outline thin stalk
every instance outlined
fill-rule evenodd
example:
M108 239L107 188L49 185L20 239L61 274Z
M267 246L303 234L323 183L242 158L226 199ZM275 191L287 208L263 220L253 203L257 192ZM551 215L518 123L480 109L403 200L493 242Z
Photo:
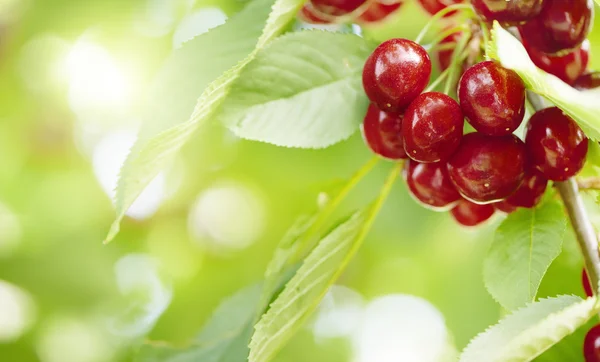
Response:
M449 6L432 16L415 39L415 43L420 43L427 34L431 27L447 14L453 11L460 10L468 10L472 11L472 8L470 4L455 4Z
M445 84L444 91L445 94L449 94L451 88L454 82L455 74L457 69L461 64L464 59L468 56L467 47L471 36L471 32L465 32L462 37L454 51L452 57L452 62L450 66L449 65L450 72Z
M457 33L461 33L468 30L469 28L464 24L446 30L444 31L432 41L429 43L423 46L426 50L430 50L434 47L440 43L447 37L453 34Z

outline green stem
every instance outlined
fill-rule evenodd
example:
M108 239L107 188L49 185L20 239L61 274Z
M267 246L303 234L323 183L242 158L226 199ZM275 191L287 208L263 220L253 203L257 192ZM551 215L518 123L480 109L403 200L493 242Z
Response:
M454 83L455 74L458 68L464 60L468 55L467 49L466 49L471 36L471 32L465 32L462 37L454 51L452 57L452 62L449 67L450 71L445 85L444 92L445 94L449 94L451 88Z
M415 39L415 43L420 43L427 34L430 28L437 22L447 14L453 11L460 10L468 10L472 11L472 8L470 4L455 4L449 6L432 16L419 34Z
M440 43L447 37L453 34L457 33L461 33L468 30L469 28L464 24L446 30L444 31L432 41L429 43L423 46L425 49L430 50Z

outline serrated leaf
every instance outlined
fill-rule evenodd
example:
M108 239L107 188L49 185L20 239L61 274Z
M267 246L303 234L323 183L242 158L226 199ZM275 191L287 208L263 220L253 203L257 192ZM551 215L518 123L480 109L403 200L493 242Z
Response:
M162 120L172 120L178 124L173 125L169 122L160 122L161 126L148 125L150 131L142 131L139 139L122 167L115 197L116 216L105 242L112 240L119 230L120 222L128 209L146 187L168 164L204 122L208 121L224 100L232 83L244 67L253 59L257 52L265 46L284 30L287 25L293 20L302 4L303 0L276 0L269 13L271 0L255 0L224 25L213 30L228 29L247 44L255 47L245 59L242 54L238 59L243 59L222 75L212 74L214 81L203 91L195 105L190 103L188 110L172 115L169 110L172 105L160 98L149 101L149 107L157 103L164 111L148 112L159 114ZM162 81L171 86L162 88L163 92L176 92L179 88L177 81L190 75L190 72L201 72L206 61L217 63L222 61L219 57L214 58L211 49L222 49L223 42L212 38L199 50L182 59L181 67L176 64L167 66L176 73L161 77ZM182 49L194 46L202 41L198 38L185 44ZM199 93L194 90L186 97L197 97ZM257 26L262 29L255 33ZM161 89L160 84L154 88ZM266 25L261 25L266 19ZM182 104L182 109L188 106ZM179 120L178 116L185 116Z
M548 99L574 119L589 137L600 141L600 102L598 102L599 93L592 91L579 91L573 88L555 76L545 72L535 66L521 42L495 22L493 27L492 36L487 48L487 54L490 58L500 61L503 66L513 70L518 73L525 83L528 89Z
M313 30L288 34L277 39L258 54L255 59L246 66L234 84L218 118L238 136L246 139L265 142L281 146L307 148L324 148L349 137L358 129L368 106L368 100L363 90L361 74L364 63L374 47L361 37L354 35Z
M566 219L561 204L556 201L549 201L533 209L521 209L509 215L496 230L493 242L484 261L483 273L486 287L492 296L506 309L511 310L521 307L534 300L543 277L553 260L560 254L566 228Z
M584 300L576 296L560 296L555 298L543 299L516 311L474 338L464 350L458 362L479 362L483 361L496 362L526 362L532 360L573 332L588 321L599 310L595 307L596 301L595 297Z

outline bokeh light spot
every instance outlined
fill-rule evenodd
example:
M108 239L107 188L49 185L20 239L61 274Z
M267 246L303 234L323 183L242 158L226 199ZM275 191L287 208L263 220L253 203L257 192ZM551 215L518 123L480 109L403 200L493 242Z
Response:
M11 342L17 339L31 327L35 319L35 305L31 296L27 292L16 286L4 281L0 280L0 342Z

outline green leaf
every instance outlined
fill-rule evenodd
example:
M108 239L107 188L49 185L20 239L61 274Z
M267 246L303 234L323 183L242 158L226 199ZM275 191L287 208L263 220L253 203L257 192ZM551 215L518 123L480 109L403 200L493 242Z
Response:
M534 209L521 209L507 217L496 231L492 245L484 261L484 282L491 295L506 309L511 310L521 307L534 300L543 277L551 263L561 253L563 240L566 229L566 219L561 204L556 201L549 201Z
M218 117L237 135L242 138L270 143L281 146L308 148L323 148L350 137L358 128L369 105L362 86L362 69L365 61L375 47L357 35L314 30L288 34L275 40L270 45L257 54L256 58L245 67L240 76L234 83Z
M573 332L593 317L598 311L595 297L584 300L575 296L560 296L555 298L543 299L527 306L511 314L473 339L462 353L459 362L479 362L483 361L496 362L524 362L532 360Z
M271 0L255 0L221 27L216 28L211 32L227 32L240 41L242 51L238 52L238 48L232 49L227 43L228 37L217 35L209 36L210 32L185 44L182 49L187 55L175 56L168 61L154 88L161 91L156 97L148 102L149 110L147 114L155 115L163 121L156 123L145 121L146 130L141 132L139 139L122 167L117 187L115 202L117 214L105 242L112 240L119 231L120 223L127 210L149 183L169 164L180 149L204 123L210 119L228 94L229 88L242 69L253 59L257 52L278 36L295 17L303 2L302 0L276 0L269 14ZM214 80L204 89L194 108L194 104L177 104L178 111L171 113L172 104L165 101L173 98L168 95L173 92L173 97L185 97L177 91L181 88L186 92L185 98L197 97L204 85L200 85L196 88L191 74L204 71L205 67L216 72L207 77ZM229 64L217 55L236 52L229 60L235 58L243 60L236 64ZM214 64L222 62L223 66L232 68L220 76L218 66L206 67L207 62ZM244 58L245 52L253 48L252 52ZM180 85L180 81L184 81L185 87ZM196 50L187 50L191 46ZM266 18L266 25L262 26Z
M587 136L596 140L600 140L600 104L599 99L600 93L596 91L579 91L568 85L558 78L543 71L535 66L521 42L495 22L493 28L491 41L488 43L487 54L490 58L500 61L504 67L511 69L518 73L525 83L528 89L548 99L576 121L584 131Z

